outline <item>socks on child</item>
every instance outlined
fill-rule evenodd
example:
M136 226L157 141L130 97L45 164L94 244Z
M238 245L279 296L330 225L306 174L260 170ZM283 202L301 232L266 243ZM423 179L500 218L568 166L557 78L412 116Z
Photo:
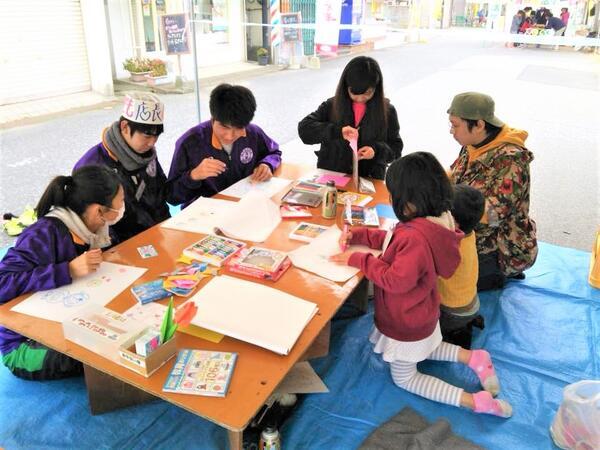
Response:
M472 395L474 406L474 412L494 415L500 417L507 418L512 416L512 407L508 402L493 398L491 394L487 391L481 391Z
M490 393L495 397L499 393L500 389L499 382L492 364L491 358L488 352L484 350L473 350L469 360L468 365L477 375L484 390Z

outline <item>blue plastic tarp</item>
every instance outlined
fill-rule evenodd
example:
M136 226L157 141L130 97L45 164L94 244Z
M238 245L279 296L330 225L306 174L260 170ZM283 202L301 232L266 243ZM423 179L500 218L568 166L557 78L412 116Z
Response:
M485 330L476 332L473 347L487 349L492 355L501 383L500 397L513 404L514 414L510 420L475 414L468 411L436 403L408 393L394 385L389 374L389 365L373 352L367 338L373 323L372 311L359 318L334 322L330 355L312 362L331 392L305 396L281 430L284 449L354 449L375 429L408 405L431 421L444 417L449 420L454 432L488 449L554 449L548 430L562 398L562 390L565 385L582 379L598 379L600 374L600 292L587 284L589 253L541 243L538 260L524 281L512 281L505 289L481 294L482 313L487 321ZM227 449L227 435L224 429L161 401L96 416L90 416L84 382L80 379L49 382L28 382L15 378L4 368L0 368L0 446L8 449L85 448L171 449L176 448ZM471 391L479 390L476 377L469 369L458 364L438 362L426 362L420 365L421 370Z

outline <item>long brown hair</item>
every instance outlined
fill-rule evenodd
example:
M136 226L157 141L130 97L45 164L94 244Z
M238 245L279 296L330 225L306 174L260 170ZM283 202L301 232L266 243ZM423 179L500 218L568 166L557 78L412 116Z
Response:
M365 56L359 56L352 59L346 66L343 71L338 84L333 102L333 118L336 122L341 123L346 111L352 111L352 102L348 93L349 87L353 94L361 94L370 88L374 88L375 92L373 96L368 102L369 107L369 112L373 117L373 122L382 125L381 129L387 130L387 117L388 103L385 99L383 85L383 77L379 64L373 58Z

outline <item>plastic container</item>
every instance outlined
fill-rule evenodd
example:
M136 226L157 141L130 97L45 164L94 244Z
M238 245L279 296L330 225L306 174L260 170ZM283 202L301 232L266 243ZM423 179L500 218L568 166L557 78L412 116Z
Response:
M556 445L563 449L588 450L600 449L600 381L584 380L564 387L563 400L550 429L551 435Z

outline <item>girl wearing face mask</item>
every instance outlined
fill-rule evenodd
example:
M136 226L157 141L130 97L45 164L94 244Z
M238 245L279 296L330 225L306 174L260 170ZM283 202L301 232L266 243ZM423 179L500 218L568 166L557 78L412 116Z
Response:
M357 141L360 176L380 179L384 178L386 165L401 156L403 144L399 134L399 125L396 110L384 95L382 74L378 64L372 57L360 56L351 60L343 71L334 96L321 104L317 110L304 118L298 125L299 136L305 144L321 144L320 150L316 153L318 157L317 168L352 174L352 150L349 143L352 139Z
M47 187L36 208L39 219L21 234L14 247L10 249L0 263L0 305L22 294L58 288L95 271L102 261L102 249L111 245L109 226L115 224L124 214L124 193L117 174L102 166L87 166L75 171L72 176L57 176ZM31 380L57 379L82 374L81 363L3 327L0 327L0 352L3 364L16 376Z

